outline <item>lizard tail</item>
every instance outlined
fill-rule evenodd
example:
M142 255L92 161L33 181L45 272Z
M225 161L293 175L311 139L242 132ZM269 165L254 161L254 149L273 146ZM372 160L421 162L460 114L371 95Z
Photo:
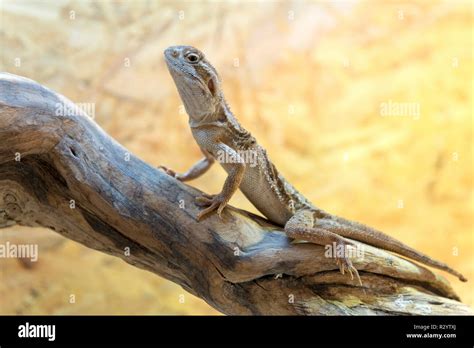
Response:
M369 227L362 224L358 223L338 217L332 217L332 220L335 220L338 224L340 226L333 231L342 236L375 246L385 250L390 251L409 258L427 265L447 272L459 278L460 281L466 282L467 280L463 275L450 267L446 264L433 259L430 257L375 229Z

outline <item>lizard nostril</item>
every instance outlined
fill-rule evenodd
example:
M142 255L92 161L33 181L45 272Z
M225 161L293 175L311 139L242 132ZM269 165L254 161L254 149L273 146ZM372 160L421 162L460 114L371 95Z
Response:
M175 58L177 58L179 54L177 50L175 48L173 51L172 49L171 55Z

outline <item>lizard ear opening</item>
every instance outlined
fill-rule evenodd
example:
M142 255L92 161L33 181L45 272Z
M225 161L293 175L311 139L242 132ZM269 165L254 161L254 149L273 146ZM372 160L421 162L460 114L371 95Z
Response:
M216 89L215 83L213 78L210 78L207 84L209 90L213 97L214 95L215 97Z

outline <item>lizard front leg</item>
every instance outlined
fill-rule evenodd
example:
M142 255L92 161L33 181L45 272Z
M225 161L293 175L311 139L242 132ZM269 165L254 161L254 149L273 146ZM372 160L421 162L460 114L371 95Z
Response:
M315 222L314 211L308 209L306 210L299 210L286 222L284 229L286 234L291 238L305 240L322 246L331 245L342 246L345 255L338 255L335 249L333 253L337 264L342 274L344 274L346 269L350 274L352 280L354 272L361 286L362 284L358 271L353 265L349 257L347 257L345 252L347 246L354 246L353 243L335 233L320 227Z
M163 170L169 175L181 181L187 181L192 180L199 177L205 173L212 165L215 161L213 157L206 151L201 149L201 150L205 156L204 158L197 162L186 172L182 174L177 173L174 171L164 166L159 166L158 168Z
M228 158L232 158L233 160L231 164L229 163L228 175L220 193L212 196L208 195L204 195L196 198L196 203L202 206L208 206L204 209L196 216L199 222L203 217L216 210L219 217L221 218L222 211L239 187L245 171L245 164L243 160L235 150L223 143L217 143L215 150L217 154L221 153L227 155L221 157Z

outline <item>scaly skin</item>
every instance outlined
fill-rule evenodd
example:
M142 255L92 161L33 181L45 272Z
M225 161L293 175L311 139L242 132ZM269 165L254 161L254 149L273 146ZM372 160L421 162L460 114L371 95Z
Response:
M456 276L462 281L467 281L462 275L445 264L435 260L409 247L389 236L367 226L332 215L316 207L294 188L279 172L269 159L265 150L256 141L254 137L239 124L225 101L218 73L200 51L190 46L172 46L164 51L165 59L189 117L189 123L194 137L205 157L198 162L186 173L178 174L165 167L161 167L170 175L182 181L192 180L206 172L217 158L228 174L221 192L215 195L206 195L197 198L197 204L207 207L197 215L198 220L214 212L220 217L223 210L237 189L241 190L254 206L273 223L283 226L286 233L290 238L304 240L321 245L335 245L343 250L354 244L345 237L372 245L410 258L425 264L448 272ZM361 285L360 278L349 257L334 255L341 272L348 271L353 279L353 272Z

